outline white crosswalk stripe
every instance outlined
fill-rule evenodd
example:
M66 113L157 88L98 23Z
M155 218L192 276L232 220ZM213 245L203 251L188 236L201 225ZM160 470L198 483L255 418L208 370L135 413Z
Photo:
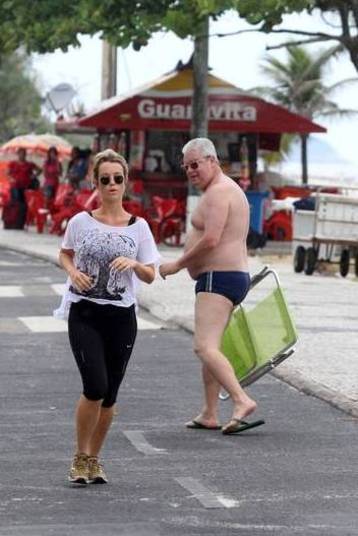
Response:
M0 297L3 298L11 298L24 297L24 294L21 286L3 285L4 286L0 286Z
M0 260L0 267L22 267L24 266L24 262L20 262L6 261ZM35 267L42 266L45 264L42 262L26 262L26 267Z
M24 330L36 333L44 333L67 332L67 322L53 317L49 316L22 316L15 318L10 318L6 317L0 318L0 332L5 333L9 332L18 333ZM0 285L0 298L30 298L50 296L62 296L66 285L62 284L55 284L13 285ZM144 312L145 319L141 315L137 316L138 330L155 330L163 328L163 323L149 320Z
M39 283L41 284L21 285L16 286L12 285L0 285L0 297L12 298L37 296L39 295L44 296L48 295L49 296L57 295L62 296L66 285L60 284L47 284Z
M17 318L32 332L37 333L62 332L67 332L67 322L63 320L58 319L51 316L32 316L30 317L21 317Z
M52 284L51 287L55 293L56 294L60 296L62 296L64 292L65 288L65 284Z
M51 316L27 316L25 317L18 317L18 320L23 323L25 327L29 330L34 333L46 333L63 332L67 332L67 321L55 318ZM160 329L164 326L162 324L149 321L138 316L137 318L139 330L153 330Z

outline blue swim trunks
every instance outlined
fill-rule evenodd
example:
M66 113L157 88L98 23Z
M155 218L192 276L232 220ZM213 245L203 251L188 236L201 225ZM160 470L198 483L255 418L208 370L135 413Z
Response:
M249 289L250 283L250 276L248 272L238 271L213 271L200 274L197 278L195 289L195 293L204 292L219 294L227 298L236 306L243 301Z

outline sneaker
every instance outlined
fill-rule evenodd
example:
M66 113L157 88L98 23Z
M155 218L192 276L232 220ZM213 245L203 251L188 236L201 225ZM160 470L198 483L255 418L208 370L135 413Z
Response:
M89 484L89 473L88 454L81 453L76 455L75 454L72 464L68 478L70 482L78 484Z
M89 478L89 482L92 483L107 483L108 481L107 477L104 471L102 466L99 462L97 457L95 456L90 456L88 459Z

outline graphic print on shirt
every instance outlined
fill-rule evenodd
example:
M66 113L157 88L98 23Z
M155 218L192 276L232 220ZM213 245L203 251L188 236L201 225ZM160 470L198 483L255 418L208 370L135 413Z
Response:
M82 233L79 239L79 244L76 250L76 268L82 272L90 276L92 280L92 287L87 291L82 292L70 285L70 291L76 294L92 298L111 300L122 300L122 295L125 293L132 271L121 272L109 266L114 259L120 256L124 256L130 258L136 258L136 245L133 239L117 232L106 231L102 231L98 229L93 229Z

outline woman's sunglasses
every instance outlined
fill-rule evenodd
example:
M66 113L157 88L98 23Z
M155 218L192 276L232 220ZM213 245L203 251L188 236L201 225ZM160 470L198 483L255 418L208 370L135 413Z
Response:
M111 177L112 177L115 184L119 185L123 183L124 181L124 176L120 174L115 174L117 175L111 175L113 176L106 175L99 177L99 180L102 185L106 186L110 184L110 181Z

